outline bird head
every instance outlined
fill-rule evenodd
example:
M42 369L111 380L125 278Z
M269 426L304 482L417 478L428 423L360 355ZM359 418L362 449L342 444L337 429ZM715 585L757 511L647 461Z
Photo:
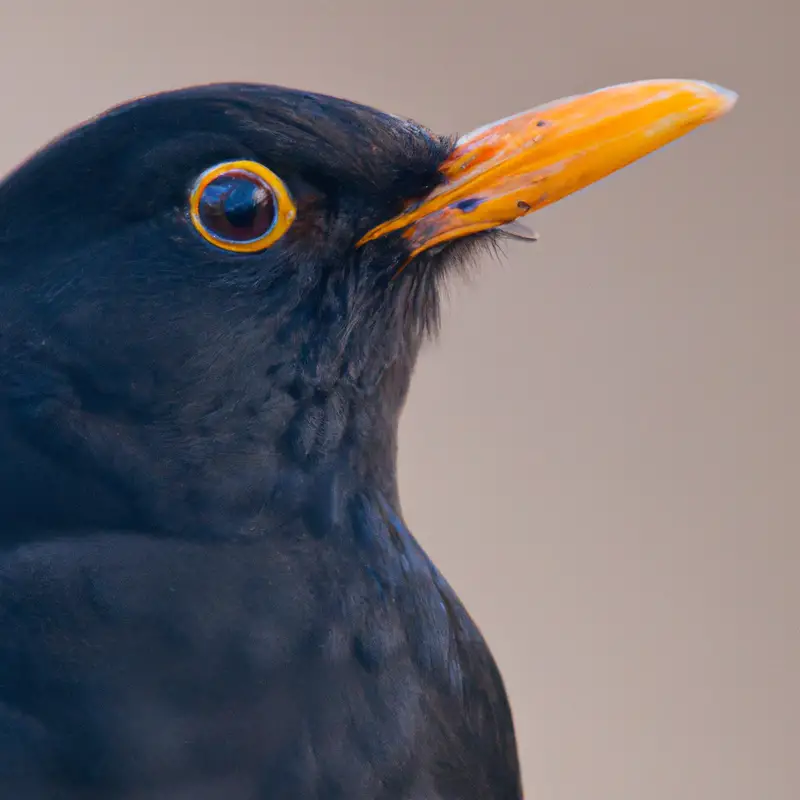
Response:
M11 527L36 519L51 527L109 526L163 529L168 532L227 530L239 534L258 529L264 514L291 515L308 492L330 492L330 481L370 481L392 495L397 423L420 344L437 326L440 281L478 245L521 234L518 218L573 193L728 110L733 94L708 84L688 81L654 81L623 85L539 107L457 138L437 135L416 123L340 99L257 84L211 85L145 97L112 109L59 137L0 184L0 421L9 443L2 481L10 487L0 511Z

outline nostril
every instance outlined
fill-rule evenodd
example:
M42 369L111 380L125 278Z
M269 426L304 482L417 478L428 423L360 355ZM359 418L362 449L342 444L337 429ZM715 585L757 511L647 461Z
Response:
M468 198L455 203L453 207L465 213L467 213L475 209L483 202L483 198L479 197Z

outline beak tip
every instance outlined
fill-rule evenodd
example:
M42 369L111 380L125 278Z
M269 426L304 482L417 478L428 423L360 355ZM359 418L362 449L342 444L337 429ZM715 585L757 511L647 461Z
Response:
M698 92L703 94L712 98L715 106L715 116L721 116L731 111L738 101L739 97L738 93L734 91L717 84L701 81L697 81Z

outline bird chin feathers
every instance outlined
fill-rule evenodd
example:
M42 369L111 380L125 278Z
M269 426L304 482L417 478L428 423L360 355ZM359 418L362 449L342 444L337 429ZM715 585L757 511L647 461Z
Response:
M412 284L410 295L415 301L413 317L419 332L426 337L436 338L441 328L442 301L450 296L450 289L455 279L470 281L480 265L484 264L486 258L502 263L506 255L505 244L510 240L533 243L538 240L538 235L522 223L512 223L492 230L477 233L465 238L450 241L434 247L424 253L407 267L407 278Z

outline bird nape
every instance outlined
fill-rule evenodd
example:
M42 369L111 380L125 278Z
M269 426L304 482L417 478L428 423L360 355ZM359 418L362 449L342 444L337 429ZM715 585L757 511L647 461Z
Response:
M542 106L455 140L389 114L330 97L258 84L212 85L154 95L115 108L56 139L0 183L0 799L251 800L290 798L514 800L522 795L512 718L501 677L481 635L453 592L402 523L396 478L397 427L418 350L437 323L439 285L476 245L519 233L518 218L588 185L730 109L736 97L719 87L692 81L651 81L622 85Z

